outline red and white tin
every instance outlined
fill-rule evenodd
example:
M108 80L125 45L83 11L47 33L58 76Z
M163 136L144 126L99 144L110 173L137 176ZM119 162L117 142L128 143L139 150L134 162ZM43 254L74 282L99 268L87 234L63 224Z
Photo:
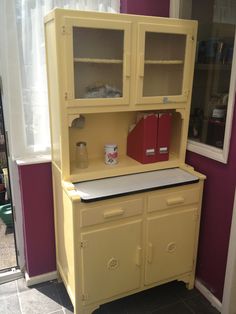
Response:
M105 164L110 165L114 165L118 163L118 148L116 144L106 144L104 147L104 158Z

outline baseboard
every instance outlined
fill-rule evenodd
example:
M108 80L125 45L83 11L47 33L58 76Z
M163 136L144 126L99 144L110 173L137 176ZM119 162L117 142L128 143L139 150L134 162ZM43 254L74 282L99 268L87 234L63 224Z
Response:
M196 279L195 281L195 285L196 289L200 291L204 296L211 304L214 307L221 313L222 307L222 303L206 288L200 281Z
M25 273L26 286L30 286L44 282L52 280L57 279L57 271L53 271L53 272L48 273L36 276L30 277L26 271Z
M1 284L15 280L23 277L23 275L20 269L13 268L10 270L1 272L0 275L0 284Z

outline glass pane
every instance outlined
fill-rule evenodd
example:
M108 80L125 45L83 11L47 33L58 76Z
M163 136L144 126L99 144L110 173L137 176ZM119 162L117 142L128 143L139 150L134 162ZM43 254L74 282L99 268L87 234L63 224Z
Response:
M184 35L147 32L146 31L145 44L144 76L143 96L159 96L178 95L182 94L182 87L186 41L186 36Z
M223 148L229 89L233 54L235 25L231 24L232 12L227 1L213 2L207 4L203 3L204 9L200 6L203 4L193 2L192 11L192 18L197 19L199 23L198 38L194 76L189 133L189 138L218 148ZM224 9L224 14L219 13Z
M111 98L122 97L123 89L123 67L124 31L120 30L101 29L89 28L73 27L73 42L74 64L74 74L75 98Z

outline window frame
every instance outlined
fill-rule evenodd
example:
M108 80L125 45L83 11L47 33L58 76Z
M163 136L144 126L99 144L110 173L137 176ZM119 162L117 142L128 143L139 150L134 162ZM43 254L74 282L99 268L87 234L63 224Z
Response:
M229 88L229 95L228 100L226 120L225 129L224 142L223 149L220 149L213 146L188 139L187 150L220 162L227 164L230 146L231 133L232 127L232 123L234 110L234 106L236 101L235 92L236 94L236 32L235 30L234 43L234 47L232 64L230 81ZM189 0L170 0L170 17L177 18L187 18L188 14L190 13L191 5L189 5Z

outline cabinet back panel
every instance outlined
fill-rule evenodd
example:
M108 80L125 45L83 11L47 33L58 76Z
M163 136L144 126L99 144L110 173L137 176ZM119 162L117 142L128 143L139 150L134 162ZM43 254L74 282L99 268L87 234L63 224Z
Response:
M77 58L90 58L113 59L123 59L123 51L124 31L120 30L116 30L93 28L89 28L73 27L74 57ZM96 47L96 49L93 48Z
M103 64L95 63L75 63L74 70L75 98L87 98L86 95L89 89L98 87L108 85L116 90L118 89L122 95L123 70L123 64L107 64L101 63ZM95 97L98 98L107 98L103 96L101 97Z
M127 149L127 137L130 126L136 122L136 116L138 112L122 112L120 113L111 113L89 114L85 115L85 126L83 129L73 128L69 128L70 148L70 158L71 162L75 162L75 154L76 142L81 141L86 141L89 159L103 159L104 151L104 145L106 144L113 143L118 145L118 156L125 156ZM182 126L181 114L172 111L171 141L169 150L171 155L179 156Z
M183 64L177 65L157 65L149 64L145 66L143 92L143 96L159 96L174 95L178 95L182 94L183 70Z
M135 123L136 113L132 112L127 113L113 113L95 114L91 114L85 115L85 127L82 129L70 128L69 132L70 138L70 150L71 160L75 160L75 152L76 142L81 141L87 141L87 146L89 158L98 158L103 157L104 153L104 144L114 143L118 145L118 155L126 155L126 145L129 126Z
M145 44L145 60L170 60L177 59L184 60L185 53L186 37L185 35L168 34L164 33L158 33L148 32L146 33Z

